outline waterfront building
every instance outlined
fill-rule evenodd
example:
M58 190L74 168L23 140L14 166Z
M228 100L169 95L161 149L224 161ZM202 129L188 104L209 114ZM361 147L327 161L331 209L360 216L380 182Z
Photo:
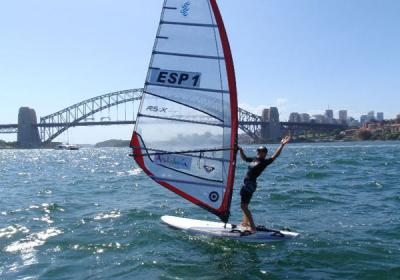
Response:
M329 109L328 108L325 112L325 117L329 119L333 119L333 110Z
M374 111L372 111L368 112L368 116L367 114L368 118L368 121L375 120L375 115Z
M346 123L347 121L347 110L340 110L339 113L339 121L342 123Z
M390 129L391 133L400 133L400 124L393 124L395 125L391 125Z
M333 110L329 109L328 108L325 112L325 123L334 123L333 112Z
M382 112L377 112L377 116L376 117L377 121L383 121L384 119L384 113Z
M348 117L347 122L348 125L352 127L359 127L361 126L359 121L355 119L352 117Z
M289 116L289 122L299 122L301 121L300 114L296 112L292 112Z
M339 113L339 120L344 121L348 120L347 119L347 110L340 110Z
M326 123L326 117L324 115L318 114L316 115L313 116L313 117L316 123Z
M310 115L306 113L302 113L301 115L300 113L300 122L307 123L311 122L310 121Z
M367 122L369 121L369 119L368 115L361 115L360 120L361 125L362 125Z

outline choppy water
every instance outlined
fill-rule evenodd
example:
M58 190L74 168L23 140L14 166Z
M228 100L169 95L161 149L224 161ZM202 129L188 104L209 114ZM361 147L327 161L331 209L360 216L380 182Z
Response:
M303 144L292 144L286 147L279 159L269 167L259 180L259 187L251 205L258 224L277 227L288 227L301 233L300 237L292 241L266 244L248 244L235 241L194 237L171 229L160 223L159 217L166 214L203 219L215 219L212 215L180 199L175 195L156 185L142 173L128 156L129 149L83 149L78 151L26 150L0 151L0 279L142 279L146 278L175 279L199 278L212 279L400 279L400 142L365 142L361 143ZM240 220L238 187L233 198L231 221L236 222ZM241 161L238 165L236 187L240 186L246 167ZM254 147L247 147L249 155Z

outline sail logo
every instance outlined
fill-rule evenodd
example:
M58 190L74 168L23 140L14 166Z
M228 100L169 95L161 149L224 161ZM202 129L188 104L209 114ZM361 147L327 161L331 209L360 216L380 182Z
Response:
M169 108L165 107L151 106L150 106L149 106L145 109L148 111L154 112L167 113L167 109Z
M166 154L157 154L154 159L155 163L173 168L178 169L190 170L191 169L192 159L189 157L184 156L180 155Z
M152 68L149 79L151 84L153 84L173 87L194 88L200 88L201 73L193 72L186 72L173 70L153 69Z
M209 199L213 202L214 202L218 201L219 197L219 194L216 192L214 191L209 194Z
M182 6L180 12L183 16L187 17L189 13L190 9L190 5L191 5L190 1L186 1Z

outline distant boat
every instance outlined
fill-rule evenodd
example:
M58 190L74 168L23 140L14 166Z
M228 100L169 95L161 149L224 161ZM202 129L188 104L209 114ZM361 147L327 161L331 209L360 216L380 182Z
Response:
M79 146L67 144L60 144L58 145L53 149L58 150L79 150Z

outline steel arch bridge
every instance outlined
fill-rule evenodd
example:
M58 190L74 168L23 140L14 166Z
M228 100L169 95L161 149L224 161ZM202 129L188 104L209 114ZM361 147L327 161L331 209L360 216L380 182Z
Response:
M117 105L129 102L139 101L142 97L143 88L137 89L130 89L106 94L85 100L49 115L40 118L40 122L36 126L39 130L40 141L44 144L48 144L61 134L70 128L79 126L100 125L125 124L132 124L136 120L124 121L118 121L84 122L98 112L99 112ZM261 117L255 114L249 112L239 107L238 112L239 128L252 138L256 142L262 140L261 126L263 123ZM0 133L18 133L18 124L11 124L9 125L0 125Z
M73 105L47 116L40 118L40 122L37 126L39 127L41 140L44 145L50 142L69 128L80 125L78 123L101 111L123 103L132 102L136 100L140 100L142 96L142 89L130 89L127 90L110 93L92 98Z
M58 136L70 128L73 127L82 125L82 121L103 110L123 103L132 102L136 100L141 100L143 89L130 89L127 90L110 93L92 98L73 105L47 116L40 118L40 122L37 126L39 127L41 140L44 145L54 140ZM261 117L238 107L239 128L241 129L253 139L257 141L261 139L261 128L260 130ZM114 122L102 122L105 124ZM130 123L134 123L133 119Z

